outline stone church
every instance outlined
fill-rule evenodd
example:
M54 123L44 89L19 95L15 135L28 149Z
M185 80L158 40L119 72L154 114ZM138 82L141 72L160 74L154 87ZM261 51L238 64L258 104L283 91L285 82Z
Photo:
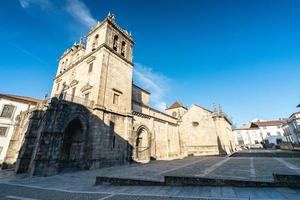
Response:
M56 76L55 76L50 100L46 100L34 110L21 116L19 125L15 130L14 139L10 145L13 150L8 154L6 160L8 164L16 163L16 172L47 176L56 174L67 169L92 169L109 166L125 164L133 162L147 162L151 160L176 159L195 155L215 155L231 153L235 149L231 123L222 111L211 111L194 104L189 109L176 102L163 112L157 110L149 106L150 93L144 89L134 84L132 79L134 66L132 62L132 53L134 42L131 34L117 25L114 16L108 15L104 20L96 25L79 44L75 44L60 57ZM17 145L20 149L12 147Z

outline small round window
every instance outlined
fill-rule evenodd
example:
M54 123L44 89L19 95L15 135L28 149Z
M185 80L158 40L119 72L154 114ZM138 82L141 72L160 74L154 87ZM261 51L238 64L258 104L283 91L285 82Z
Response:
M195 121L191 123L193 124L192 125L195 127L197 127L199 124L200 123Z
M173 111L172 116L175 117L177 116L177 112L175 111Z

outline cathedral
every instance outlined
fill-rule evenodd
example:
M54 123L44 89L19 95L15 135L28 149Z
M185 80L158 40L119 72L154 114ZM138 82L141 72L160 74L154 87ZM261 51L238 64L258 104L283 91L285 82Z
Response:
M163 160L178 159L188 156L229 154L234 151L234 137L232 132L231 123L221 109L211 111L195 104L188 108L178 102L174 103L163 112L157 110L149 106L150 96L149 92L133 83L133 70L132 55L134 43L131 34L117 25L113 15L109 15L90 30L85 38L65 51L59 60L57 73L54 80L50 99L45 101L35 109L19 117L20 121L15 130L14 137L22 135L12 142L11 147L18 143L19 148L7 155L6 162L9 164L16 163L16 173L27 173L45 176L53 175L67 169L92 169L135 162L148 162L152 160Z

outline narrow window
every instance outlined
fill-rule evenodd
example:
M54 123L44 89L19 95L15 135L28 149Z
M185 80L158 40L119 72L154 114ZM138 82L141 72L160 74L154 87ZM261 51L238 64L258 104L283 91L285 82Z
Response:
M126 44L123 40L121 48L121 54L124 58L125 56Z
M85 95L85 99L86 101L90 99L89 98L90 93L86 93Z
M60 83L58 83L57 86L56 91L58 91L60 86Z
M114 93L113 98L113 104L118 105L119 99L119 94Z
M76 88L75 86L72 90L71 101L73 101L75 96Z
M98 34L96 35L95 36L92 46L92 50L93 52L98 44L98 41L99 35Z
M116 35L114 37L113 44L113 48L116 52L117 51L118 45L118 36Z
M110 120L109 129L109 135L111 139L112 148L115 148L115 138L114 129L115 123L111 121Z
M89 66L88 72L90 72L88 73L92 72L93 68L93 63L90 63Z
M0 127L0 136L6 137L5 136L7 135L8 127Z
M8 118L12 118L13 113L15 106L11 105L4 105L3 109L2 110L0 118L1 117Z

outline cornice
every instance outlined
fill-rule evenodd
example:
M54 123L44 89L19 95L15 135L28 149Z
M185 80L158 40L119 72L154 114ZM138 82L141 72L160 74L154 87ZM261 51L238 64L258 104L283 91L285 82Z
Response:
M98 51L103 47L104 47L109 50L109 51L117 56L127 63L133 67L134 65L134 64L123 57L116 52L106 44L104 44L106 43L102 44L93 51L89 53L76 62L72 64L63 72L56 76L54 79L55 80L59 78L64 74L75 67L76 66L85 60L92 55Z

